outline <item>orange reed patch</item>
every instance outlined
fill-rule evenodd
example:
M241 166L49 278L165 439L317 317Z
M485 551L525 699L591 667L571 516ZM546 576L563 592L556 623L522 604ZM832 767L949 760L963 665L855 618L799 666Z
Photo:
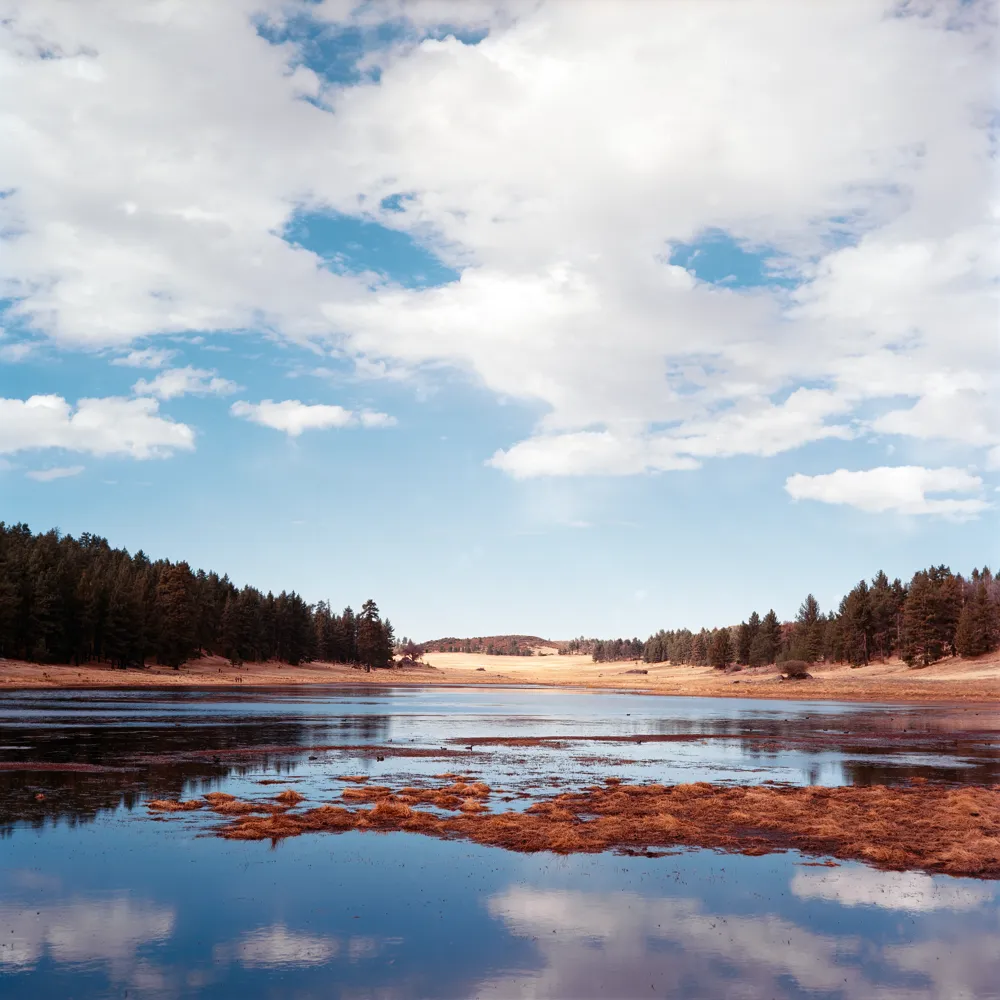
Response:
M267 811L275 806L270 803L255 803L239 800L231 794L218 792L204 794L204 799L213 812L223 815L239 815L254 812Z
M901 786L796 787L779 785L725 786L702 782L672 786L624 784L620 779L543 799L521 812L490 813L488 809L489 786L450 774L451 782L435 788L406 787L394 792L388 785L344 788L342 800L371 808L328 805L291 814L272 802L257 805L218 793L205 797L215 812L235 818L217 832L225 838L275 841L308 832L362 830L415 832L446 839L460 839L521 852L588 853L610 850L655 856L650 848L703 847L754 855L793 849L812 855L864 861L876 867L1000 879L1000 786L955 788L922 783ZM427 804L453 813L447 816L413 807Z
M156 812L176 812L197 810L203 807L204 803L199 800L188 800L184 801L172 800L161 800L152 800L147 803L147 809Z

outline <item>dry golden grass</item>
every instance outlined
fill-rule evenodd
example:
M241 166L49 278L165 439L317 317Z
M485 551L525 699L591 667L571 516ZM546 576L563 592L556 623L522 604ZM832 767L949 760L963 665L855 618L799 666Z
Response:
M244 840L280 839L309 832L359 830L415 832L446 839L461 839L521 852L587 853L615 850L631 854L678 846L713 848L753 855L794 848L808 854L864 861L877 867L1000 879L1000 787L944 787L916 781L907 786L796 787L786 786L722 786L703 782L673 786L624 784L617 780L537 802L523 812L490 813L485 805L492 791L486 784L458 779L438 788L403 788L395 792L386 785L343 789L343 800L373 807L352 809L330 804L296 813L270 803L250 804L216 792L204 798L217 814L237 817L218 831L222 837ZM415 805L430 805L453 813L448 816L416 809ZM177 811L169 803L159 811Z
M1000 700L1000 652L973 659L947 659L926 668L913 670L897 660L852 670L847 664L811 665L809 680L783 681L777 667L746 670L732 675L709 668L665 663L651 664L624 661L616 663L594 663L589 656L506 657L456 653L431 653L426 658L439 672L428 684L525 684L630 690L653 694L708 697L742 697L805 700L886 701L912 702L949 700L990 702ZM639 665L647 674L628 673Z
M188 800L184 801L170 800L152 800L147 803L147 809L156 812L171 812L192 811L200 809L206 804L200 800Z
M346 788L341 792L341 796L345 801L366 802L375 802L381 799L389 797L393 792L388 786L374 785L367 785L363 786Z
M223 815L239 815L267 809L268 804L260 803L256 804L240 800L231 794L219 792L213 792L205 795L204 800L213 811Z
M305 799L306 797L297 791L292 789L288 789L275 796L275 800L285 806L294 806Z
M481 782L469 782L458 778L442 788L426 788L404 787L395 796L407 805L426 804L445 810L456 810L466 813L480 813L488 811L485 802L489 797L491 790L489 786Z
M521 657L452 653L428 653L426 665L365 673L343 665L311 663L294 667L276 662L246 664L237 670L220 657L205 657L184 664L180 671L162 667L123 671L104 665L42 665L10 660L0 661L0 689L26 688L153 687L199 686L346 684L442 686L528 684L547 686L623 689L666 695L912 702L949 700L990 702L1000 700L1000 651L973 659L947 659L924 669L912 670L897 660L853 670L845 665L810 665L811 680L783 682L776 667L745 670L733 676L707 667L664 664L640 664L647 674L629 674L637 666L634 662L594 663L589 656L554 655Z

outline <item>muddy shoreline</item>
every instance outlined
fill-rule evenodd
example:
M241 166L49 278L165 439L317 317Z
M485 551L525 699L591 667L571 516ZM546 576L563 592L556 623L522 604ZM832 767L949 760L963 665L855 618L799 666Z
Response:
M237 669L221 657L208 656L186 663L179 671L153 665L143 669L120 670L104 665L43 665L0 659L0 690L100 691L186 688L235 691L259 688L301 687L306 689L359 687L541 687L691 697L871 703L918 703L959 704L1000 702L1000 656L994 654L974 661L950 660L912 671L900 663L874 664L854 670L844 665L817 665L810 680L783 680L777 668L756 668L728 674L701 667L649 664L645 674L633 674L629 664L594 664L589 658L562 656L527 657L467 656L463 654L432 654L429 663L369 672L343 665L314 662L293 667L282 663L252 663Z
M369 672L342 664L313 662L294 666L279 662L249 663L237 668L221 656L204 656L186 663L178 670L153 665L140 669L119 670L104 664L50 665L0 659L0 690L95 691L194 688L234 691L261 688L300 687L307 689L361 687L524 687L559 688L703 698L721 698L897 704L916 703L957 704L1000 703L1000 652L968 661L956 657L913 671L897 660L853 669L844 664L816 664L808 680L783 680L777 667L750 668L731 674L703 667L647 663L639 675L631 663L594 663L589 657L562 655L521 657L436 653L427 655L428 662Z

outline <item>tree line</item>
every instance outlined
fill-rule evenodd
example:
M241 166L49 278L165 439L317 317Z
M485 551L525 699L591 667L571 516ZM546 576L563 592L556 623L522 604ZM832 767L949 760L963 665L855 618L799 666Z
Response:
M535 647L548 645L548 641L540 637L519 635L499 635L493 636L460 638L448 637L432 640L423 644L423 649L428 652L459 652L469 654L524 656L531 656L535 654Z
M175 668L201 654L221 654L237 664L247 661L280 660L294 665L313 660L386 668L392 661L394 641L392 623L382 618L375 601L367 600L357 614L349 606L337 615L325 601L311 605L295 592L265 593L247 585L241 588L214 572L192 571L188 563L149 559L141 550L133 554L111 547L106 539L85 532L78 539L53 531L33 535L27 524L6 525L0 521L0 656L49 663L107 662L120 667L141 666L149 660Z
M725 667L732 665L757 666L793 661L818 662L846 662L856 667L898 656L911 666L924 666L949 655L976 656L996 650L1000 644L1000 579L987 568L973 570L966 578L943 565L917 571L907 585L879 571L870 583L862 579L840 602L837 609L824 614L812 593L806 596L793 622L780 622L773 608L762 616L755 611L734 628L660 630L643 642L637 639L594 640L581 637L566 644L566 652L592 653L595 662L630 660Z

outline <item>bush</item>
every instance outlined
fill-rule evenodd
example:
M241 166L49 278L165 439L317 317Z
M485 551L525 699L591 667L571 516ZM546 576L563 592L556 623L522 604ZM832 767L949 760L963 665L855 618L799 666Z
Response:
M811 676L808 670L810 664L805 661L799 660L788 660L781 665L784 676L790 679L805 679Z

